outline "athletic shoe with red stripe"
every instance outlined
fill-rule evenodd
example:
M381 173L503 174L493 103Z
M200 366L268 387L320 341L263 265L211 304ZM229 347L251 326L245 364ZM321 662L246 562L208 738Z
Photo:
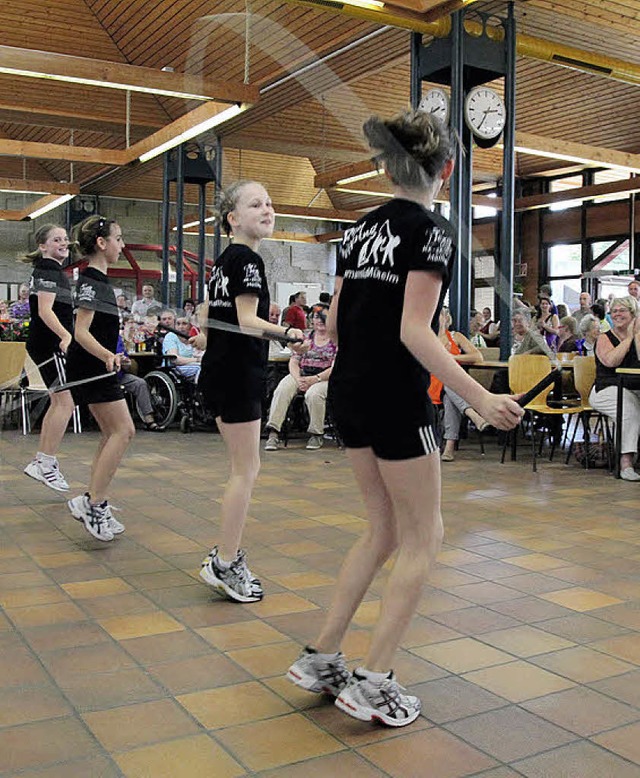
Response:
M324 692L335 696L339 695L347 684L351 676L341 652L336 653L335 658L328 659L321 657L312 647L305 647L300 656L288 670L287 679L304 689L316 693Z
M353 674L349 682L336 699L335 704L340 710L357 719L364 721L379 722L392 727L401 727L410 724L421 714L421 702L419 698L413 695L403 694L406 690L396 682L393 672L381 683L374 682L356 670Z

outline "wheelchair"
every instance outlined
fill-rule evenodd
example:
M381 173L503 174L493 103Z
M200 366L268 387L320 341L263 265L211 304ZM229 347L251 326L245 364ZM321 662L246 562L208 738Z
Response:
M159 355L159 364L143 377L149 388L156 421L160 426L170 426L179 415L179 424L181 432L188 433L197 428L210 428L215 427L215 421L213 413L209 411L195 382L186 378L175 366L175 358Z

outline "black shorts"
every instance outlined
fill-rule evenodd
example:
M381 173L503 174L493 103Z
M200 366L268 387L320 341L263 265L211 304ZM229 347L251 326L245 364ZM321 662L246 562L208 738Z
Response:
M383 460L400 461L429 455L439 449L435 429L435 419L433 409L429 401L417 414L393 418L383 418L384 410L372 411L350 404L343 404L334 400L331 403L332 417L346 448L371 448L376 457Z
M242 380L230 380L227 373L219 372L216 380L214 371L205 364L201 370L198 382L198 387L206 406L213 414L215 418L220 418L223 422L228 424L250 422L262 419L262 405L265 388L265 379L264 372L258 372L254 375L244 376Z
M70 389L75 404L80 405L98 404L118 401L124 399L124 393L116 375L105 375L105 377L75 386ZM82 375L74 380L82 380Z
M29 353L30 357L37 366L43 382L47 388L54 388L66 382L66 361L64 355L60 352L56 352L52 355L48 354Z

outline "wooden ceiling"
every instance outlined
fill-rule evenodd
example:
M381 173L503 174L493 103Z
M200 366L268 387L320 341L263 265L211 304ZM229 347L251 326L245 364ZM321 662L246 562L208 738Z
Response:
M156 69L167 68L213 80L249 84L262 90L256 104L222 127L225 182L239 175L265 181L275 202L300 206L363 208L380 202L370 196L315 188L314 176L368 157L359 128L370 113L390 114L407 106L409 91L409 31L281 0L71 0L13 0L0 6L1 44ZM517 130L546 138L640 154L640 129L636 107L640 82L640 6L638 0L520 0L516 4L518 34L625 62L638 78L637 85L565 67L530 56L519 56L517 67ZM0 154L3 139L117 150L126 148L126 98L125 91L11 75L0 75ZM119 167L36 157L0 156L0 177L76 182L85 193L161 200L161 161ZM199 106L195 100L131 92L129 141L133 144ZM517 172L521 177L543 174L568 163L531 155L517 154ZM479 180L492 180L500 175L500 151L477 151L474 163ZM505 0L480 0L471 7L482 13L504 15Z

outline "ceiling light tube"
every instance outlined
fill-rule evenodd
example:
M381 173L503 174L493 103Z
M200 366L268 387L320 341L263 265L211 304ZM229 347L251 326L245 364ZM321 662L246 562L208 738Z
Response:
M236 104L230 106L214 116L192 127L187 130L139 156L139 161L143 163L187 141L192 139L205 132L235 117L244 111L248 106L245 104Z
M640 173L640 168L616 164L605 161L601 161L555 151L547 151L529 147L516 145L514 151L525 154L557 160L561 160L591 166L624 171L630 173Z
M66 194L59 197L28 214L26 218L34 219L50 211L72 199L76 195L70 194Z
M342 0L342 3L346 5L350 5L367 9L372 9L379 10L385 7L385 2L379 2L379 0Z
M339 179L336 183L337 186L344 185L367 179L374 178L380 175L382 171L375 170L366 172L341 179Z

